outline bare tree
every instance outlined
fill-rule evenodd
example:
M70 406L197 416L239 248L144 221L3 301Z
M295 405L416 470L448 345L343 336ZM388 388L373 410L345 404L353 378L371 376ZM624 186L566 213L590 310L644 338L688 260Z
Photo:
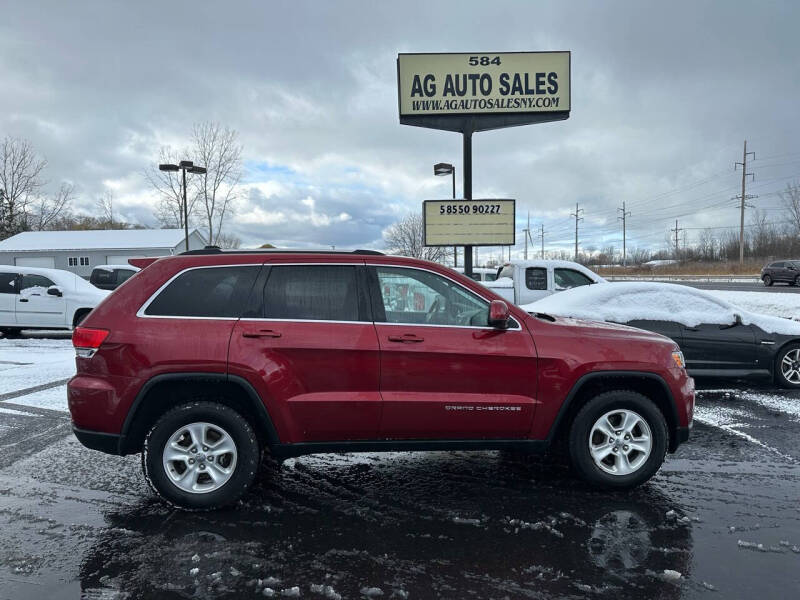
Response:
M388 248L391 253L416 258L437 262L444 262L452 253L452 247L432 247L424 245L424 225L422 215L418 213L411 213L402 220L390 226L384 233L384 239Z
M69 214L69 207L74 197L74 188L73 184L65 182L60 187L58 191L52 195L41 195L33 202L34 208L27 217L27 225L34 230L41 231L49 229L63 218Z
M778 194L789 216L791 222L796 234L800 236L800 184L795 183L793 184L787 184L786 189Z
M35 153L31 144L25 139L6 137L0 147L0 238L16 234L27 226L29 204L36 199L44 183L42 173L47 163Z
M114 229L113 208L113 194L110 190L106 190L102 196L97 200L96 205L102 221L107 223L107 229Z
M144 176L159 196L159 201L156 211L156 217L163 228L183 228L183 196L181 172L163 171L158 170L158 164L163 163L177 164L181 159L190 159L192 153L187 150L182 153L175 151L170 146L165 146L160 149L158 162L145 170ZM197 212L197 193L193 190L187 190L187 209L190 223Z
M212 122L206 122L193 126L193 155L195 163L208 169L205 175L192 176L196 186L201 216L208 231L208 244L218 244L225 219L230 216L236 196L237 186L241 176L241 163L242 147L238 142L238 133L234 130Z
M222 248L233 249L238 249L241 245L241 240L236 236L232 234L222 233L218 233L217 240L217 245Z

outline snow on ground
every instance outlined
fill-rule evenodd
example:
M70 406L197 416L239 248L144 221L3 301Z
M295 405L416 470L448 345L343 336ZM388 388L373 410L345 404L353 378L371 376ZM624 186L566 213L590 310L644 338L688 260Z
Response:
M26 389L66 380L75 374L76 368L73 348L69 339L0 339L0 396ZM40 394L51 393L53 390L46 390ZM51 408L43 405L44 408Z
M67 389L66 384L54 387L15 398L11 400L15 405L19 405L45 409L55 410L64 412L68 412L67 397ZM0 408L2 407L2 403L0 403Z
M751 312L792 319L800 320L800 294L786 293L751 292L738 291L706 290L712 295L722 300Z

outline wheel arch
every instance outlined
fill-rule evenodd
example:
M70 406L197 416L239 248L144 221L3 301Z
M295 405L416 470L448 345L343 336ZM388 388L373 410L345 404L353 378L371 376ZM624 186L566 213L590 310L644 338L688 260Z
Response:
M124 455L140 452L146 433L159 417L175 406L202 397L221 403L235 410L253 426L261 444L270 447L279 443L278 435L268 411L257 392L247 380L238 376L221 373L207 373L186 372L157 375L147 381L139 391L130 408L123 424L119 445L119 454Z
M547 440L551 445L559 443L566 439L570 426L581 407L598 394L606 391L621 390L629 390L641 393L654 402L664 416L669 434L669 451L674 453L679 443L677 433L679 421L672 393L663 378L655 373L632 371L599 371L583 375L572 387L561 407L547 436Z
M772 369L773 381L775 381L779 374L779 367L780 369L779 361L780 357L786 348L793 345L800 347L800 338L792 338L785 341L779 346L776 348L772 358L771 365Z
M73 329L78 326L79 321L83 321L82 317L84 318L92 311L92 307L79 307L74 310L72 317L71 324Z

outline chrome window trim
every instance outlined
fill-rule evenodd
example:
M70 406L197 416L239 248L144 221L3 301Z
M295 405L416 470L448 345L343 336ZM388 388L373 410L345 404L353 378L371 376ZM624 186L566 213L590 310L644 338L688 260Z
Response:
M238 317L205 316L173 315L149 315L145 314L146 310L159 294L176 279L180 276L190 271L202 269L230 268L243 267L262 267L264 263L243 263L241 264L209 265L204 265L193 267L189 267L176 273L157 289L145 302L139 309L136 314L136 318L159 319L219 320L238 320Z
M502 330L488 326L444 325L430 324L396 323L374 321L375 325L411 326L418 327L439 327L469 329L477 329L493 331L522 331L521 324L512 316L508 317L513 320L518 326ZM377 267L398 268L413 269L427 272L447 279L467 292L490 304L491 300L468 288L459 282L448 276L426 268L414 266L386 264L382 263L367 263L367 267Z
M467 288L459 282L448 276L429 269L416 266L399 265L380 263L368 263L362 260L354 262L273 262L215 265L203 265L184 269L176 273L154 292L145 302L136 313L136 318L162 319L211 320L261 322L294 322L385 325L415 327L435 327L465 329L473 329L491 331L522 331L521 323L514 317L510 317L517 326L502 330L488 326L473 326L403 323L395 323L375 321L350 321L328 320L260 318L250 317L245 318L233 317L146 315L145 311L155 298L171 283L181 275L189 271L201 269L244 267L305 266L360 266L414 269L427 272L444 278L484 301L490 304L491 300L474 291Z

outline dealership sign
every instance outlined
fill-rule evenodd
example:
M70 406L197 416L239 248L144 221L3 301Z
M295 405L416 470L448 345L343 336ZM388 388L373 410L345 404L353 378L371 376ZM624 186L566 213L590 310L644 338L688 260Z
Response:
M515 199L493 199L491 200L426 200L423 204L424 230L425 246L498 245L515 245Z
M570 52L520 52L516 53L398 54L398 92L400 117L411 117L459 115L497 115L543 113L570 113Z

